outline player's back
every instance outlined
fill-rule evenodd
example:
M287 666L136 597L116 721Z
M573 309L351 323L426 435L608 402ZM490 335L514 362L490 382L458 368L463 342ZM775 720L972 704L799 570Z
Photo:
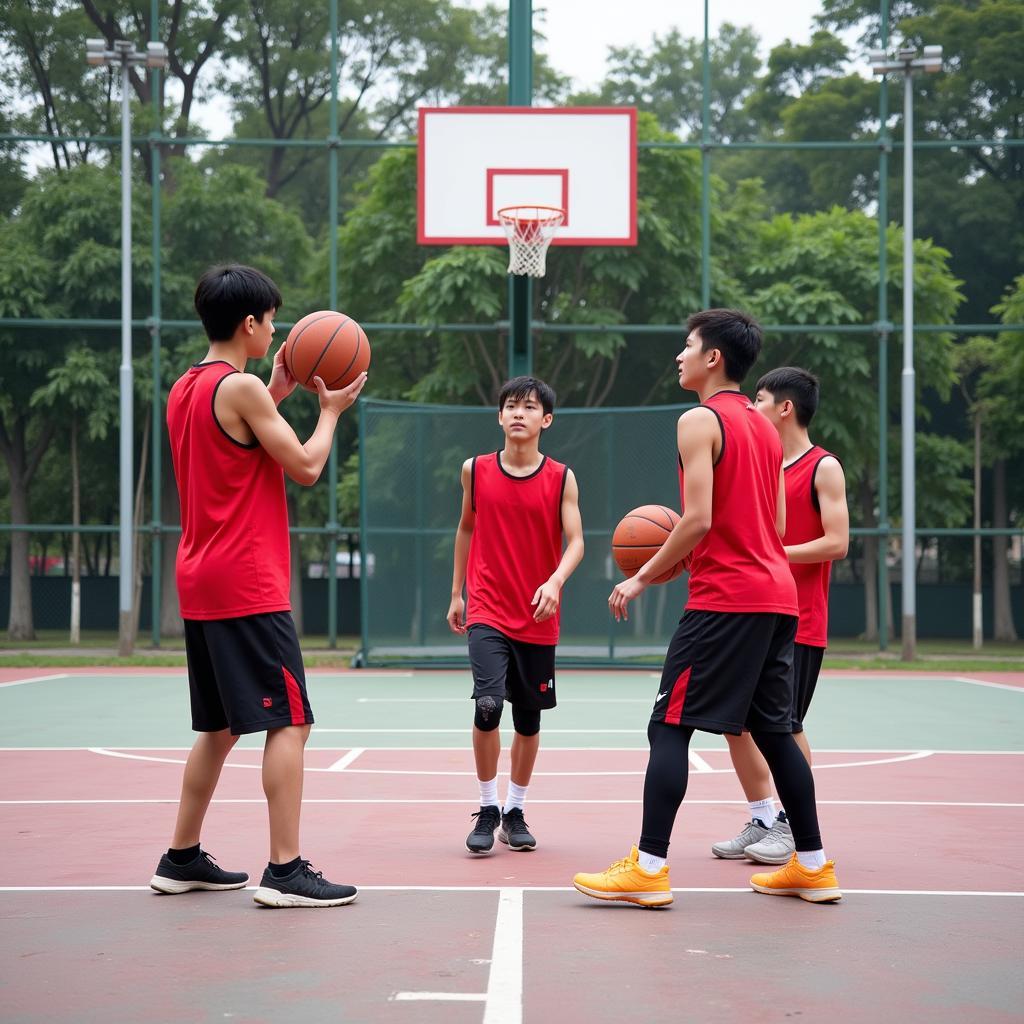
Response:
M711 527L692 552L687 609L727 612L772 612L797 616L798 609L795 585L776 525L782 446L776 430L741 392L722 390L702 404L717 416L722 432L722 447L714 469ZM684 474L680 466L681 494Z
M176 569L181 615L189 619L219 619L290 610L288 522L283 471L257 443L245 444L231 437L220 424L213 409L218 389L227 377L239 371L226 362L197 363L170 388L167 411L168 433L180 501L182 533L177 554Z

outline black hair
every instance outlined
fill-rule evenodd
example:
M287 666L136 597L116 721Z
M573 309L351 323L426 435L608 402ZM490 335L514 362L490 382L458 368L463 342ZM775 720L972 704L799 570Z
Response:
M254 268L238 264L212 266L200 276L193 301L210 341L230 340L241 322L251 314L260 324L268 311L280 309L283 301L277 285L265 274Z
M733 382L740 384L760 354L763 339L761 327L754 318L740 310L716 308L701 311L689 316L687 323L688 331L699 331L703 352L720 349L724 361L726 377Z
M757 383L756 391L764 390L771 395L775 403L786 400L792 401L796 412L796 418L799 425L805 428L809 425L817 409L819 400L819 381L815 375L799 367L781 367L772 370L763 375Z
M555 393L551 387L540 379L530 376L519 376L506 381L501 387L498 398L498 407L500 411L509 399L516 401L528 398L530 394L534 393L545 414L553 414L556 398Z

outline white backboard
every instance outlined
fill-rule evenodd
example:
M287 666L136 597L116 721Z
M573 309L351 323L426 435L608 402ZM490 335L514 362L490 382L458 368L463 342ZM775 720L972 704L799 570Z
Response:
M505 244L505 237L495 211L504 206L523 205L557 206L565 211L563 226L553 240L554 245L636 245L636 111L632 108L449 107L419 109L418 186L418 243L423 244Z

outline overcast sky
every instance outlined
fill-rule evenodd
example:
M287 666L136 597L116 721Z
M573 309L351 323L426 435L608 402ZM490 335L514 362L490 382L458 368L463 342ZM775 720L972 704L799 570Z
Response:
M704 0L534 0L534 27L546 37L543 47L552 65L560 72L571 75L581 87L595 86L603 79L609 46L639 45L646 48L654 35L663 36L675 26L684 36L703 37ZM809 40L814 28L812 18L822 10L820 0L710 0L710 31L713 36L724 21L740 26L752 26L762 40L761 57L766 58L770 49L787 38L803 42ZM485 0L462 0L469 6L482 7Z

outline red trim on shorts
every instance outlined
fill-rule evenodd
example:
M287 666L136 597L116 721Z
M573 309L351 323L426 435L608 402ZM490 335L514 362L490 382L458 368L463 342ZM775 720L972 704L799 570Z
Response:
M680 725L685 698L692 669L689 665L678 677L673 685L672 694L666 711L664 720L666 724Z
M293 725L306 725L306 719L300 687L295 678L283 664L282 669L292 722Z

